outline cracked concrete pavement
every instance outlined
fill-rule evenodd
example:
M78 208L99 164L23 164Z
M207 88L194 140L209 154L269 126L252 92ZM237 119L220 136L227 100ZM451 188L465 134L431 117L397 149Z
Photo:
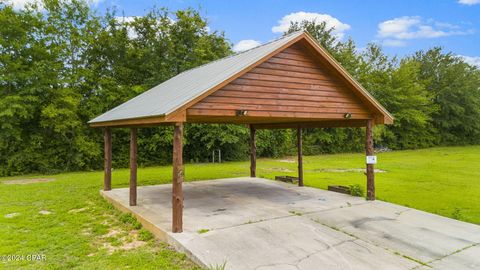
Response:
M364 199L313 188L296 186L259 178L236 178L184 183L184 232L179 234L171 233L171 185L145 186L138 188L138 206L128 207L128 189L116 189L100 193L121 210L131 212L150 230L158 237L168 242L202 266L209 267L225 265L225 269L392 269L480 269L480 226L466 223L405 207L380 201L368 202Z

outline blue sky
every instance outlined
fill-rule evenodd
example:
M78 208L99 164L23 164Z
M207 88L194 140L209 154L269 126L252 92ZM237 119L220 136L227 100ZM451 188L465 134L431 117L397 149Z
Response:
M146 13L152 6L167 7L171 10L183 9L189 7L200 8L202 15L208 19L210 29L224 31L228 39L240 50L278 37L291 20L299 20L303 18L313 18L327 21L327 25L331 25L337 27L337 36L345 38L352 37L360 49L370 42L376 42L383 45L386 52L391 55L401 55L409 54L421 49L427 49L434 46L440 46L458 55L467 56L469 61L480 66L480 0L317 0L298 0L294 1L280 0L246 0L242 1L212 0L208 1L190 0L162 0L153 1L139 0L135 1L119 0L91 0L100 13L109 8L116 7L119 13L128 16L140 16ZM9 0L21 3L30 1L28 0Z

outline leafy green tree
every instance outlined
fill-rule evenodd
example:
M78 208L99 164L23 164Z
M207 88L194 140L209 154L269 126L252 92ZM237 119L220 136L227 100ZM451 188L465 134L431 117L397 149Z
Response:
M0 132L1 174L10 174L35 171L45 172L99 168L101 164L102 137L100 130L90 128L87 123L93 117L129 99L183 71L230 54L230 45L221 32L207 32L207 22L194 10L190 9L171 12L165 9L153 9L146 16L124 21L111 12L102 17L97 17L84 0L46 0L41 2L44 9L41 13L35 4L24 10L15 10L7 4L0 5L0 75L2 79L0 84L2 97L0 104L2 127ZM150 165L170 162L171 142L167 141L171 133L171 127L140 129L139 151L141 164ZM114 130L114 166L128 165L128 132L124 130ZM204 128L205 138L210 138L209 144L223 144L232 138L220 135L217 130ZM194 157L206 149L192 149Z
M359 80L365 88L383 104L395 117L395 121L393 125L384 127L379 127L381 136L377 138L377 143L387 146L394 149L401 149L425 147L431 146L436 144L435 128L432 125L432 114L436 111L437 107L433 104L431 95L425 88L425 83L420 77L420 65L417 61L406 58L398 63L396 58L391 59L386 56L378 45L374 44L369 44L362 54L362 71L359 75Z
M443 53L441 48L436 47L425 52L419 51L412 57L420 63L421 72L419 77L426 82L426 88L430 93L434 102L440 108L433 115L434 123L435 127L438 131L439 140L444 144L480 144L480 71L476 68L465 63L461 58L453 56L451 53Z
M275 129L273 130L258 130L256 143L257 147L257 155L265 157L277 157L287 155L296 154L296 133L291 129L281 130L283 129Z
M30 136L38 126L40 114L38 109L42 102L42 93L47 90L46 81L50 73L50 63L54 60L49 56L45 43L36 37L40 35L39 31L43 26L41 14L30 8L22 11L16 11L10 6L0 3L0 91L1 95L0 104L0 165L0 174L7 174L11 171L21 171L34 170L39 166L36 161L40 156L42 138L40 134Z
M248 145L249 131L244 126L236 125L214 124L190 124L186 126L186 139L185 152L186 160L197 162L200 161L204 162L207 161L212 160L212 151L217 150L221 150L222 160L235 160L244 159L248 154Z
M435 145L435 130L432 125L432 115L436 110L436 106L432 103L430 94L426 91L425 86L419 77L420 73L420 64L416 61L406 59L401 62L398 68L391 73L391 79L384 87L382 93L382 102L391 112L395 118L394 124L385 128L394 135L395 140L386 140L387 145L396 149L410 149Z

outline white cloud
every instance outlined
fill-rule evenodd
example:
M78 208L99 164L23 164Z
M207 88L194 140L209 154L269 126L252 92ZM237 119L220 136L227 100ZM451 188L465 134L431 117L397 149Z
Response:
M234 51L237 52L244 51L259 46L261 43L258 41L250 39L246 39L248 40L242 40L235 44L233 48Z
M471 5L480 4L480 0L459 0L458 3L465 5Z
M473 66L480 68L480 56L474 57L461 55L457 55L462 58L463 58L465 62Z
M382 22L378 25L378 36L383 37L387 37L404 38L407 33L409 33L410 28L420 23L420 17L409 17L405 16L405 17L396 18L391 20L389 20Z
M378 26L378 36L384 38L408 39L425 38L434 38L455 35L462 35L472 33L469 31L454 30L460 27L450 24L437 22L430 20L426 22L422 20L422 18L418 16L405 16L382 22Z
M464 31L458 26L447 23L438 22L431 19L427 20L422 19L420 16L404 16L402 17L396 18L379 23L377 36L383 39L385 39L383 43L387 46L407 46L405 40L431 38L436 38L457 35L473 34L473 30Z
M277 25L271 28L273 33L283 33L287 31L292 23L305 21L315 21L319 23L321 22L325 22L328 29L333 28L332 32L336 37L340 39L344 37L344 32L350 29L350 25L342 22L336 18L328 14L324 14L300 11L286 15L279 20Z

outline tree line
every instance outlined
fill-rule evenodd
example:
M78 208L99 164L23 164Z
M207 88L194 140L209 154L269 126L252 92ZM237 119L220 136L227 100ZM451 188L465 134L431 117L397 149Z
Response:
M34 4L18 11L5 3L0 3L0 176L34 172L50 173L63 171L100 169L102 165L103 153L101 130L90 128L87 121L183 71L232 54L231 44L222 32L209 30L207 21L197 9L170 11L164 8L154 8L142 17L120 17L114 9L100 15L83 0L43 0L40 7ZM343 65L358 81L394 115L395 123L390 126L378 126L375 131L376 146L392 149L410 149L444 145L478 144L480 140L480 70L441 48L433 48L400 58L387 56L379 45L372 43L360 51L351 38L345 41L337 40L324 23L306 21L292 24L288 32L305 29ZM185 160L189 162L203 162L211 159L212 150L220 149L225 160L242 160L248 157L248 130L245 126L188 124L185 128ZM363 150L364 132L357 128L337 129L307 129L304 133L304 153L311 154L357 151ZM140 128L138 142L139 164L143 166L171 163L172 127ZM258 155L268 157L295 154L295 133L290 130L263 130L258 132ZM113 167L128 167L129 130L113 129Z

